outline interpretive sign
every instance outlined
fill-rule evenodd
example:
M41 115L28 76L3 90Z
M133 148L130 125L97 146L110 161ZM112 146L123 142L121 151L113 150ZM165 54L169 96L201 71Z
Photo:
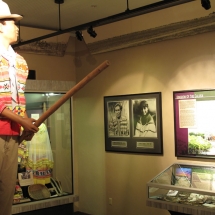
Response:
M191 90L189 91L173 91L174 109L175 143L175 155L178 157L192 157L215 158L215 90Z

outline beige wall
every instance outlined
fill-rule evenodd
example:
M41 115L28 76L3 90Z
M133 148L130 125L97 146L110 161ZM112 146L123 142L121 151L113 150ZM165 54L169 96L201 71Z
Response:
M171 164L178 161L190 162L191 159L179 159L175 158L174 135L173 104L173 91L179 90L215 88L215 51L214 42L215 32L205 34L138 47L112 52L94 56L90 62L86 60L86 56L81 56L79 60L81 66L76 68L76 74L77 80L80 80L98 65L105 60L109 60L112 65L90 82L74 96L74 129L75 165L76 184L80 200L75 209L95 215L150 215L154 214L167 215L167 211L146 206L147 193L146 186L147 182ZM159 156L155 155L105 152L103 97L106 96L158 92L162 92L163 134L163 142L164 154ZM193 162L210 162L211 160L192 159ZM108 199L110 196L113 200L113 206L108 205Z
M41 54L41 55L38 54L26 53L26 51L22 51L22 45L20 49L15 50L25 58L28 64L29 69L36 70L36 80L49 80L72 81L76 81L75 72L75 63L76 65L75 56L75 45L76 37L69 39L70 34L63 34L58 36L57 36L44 40L50 43L67 43L67 48L66 50L67 54L62 57L50 56ZM21 29L21 40L25 41L46 35L54 32L39 29L23 27ZM28 50L29 49L28 45L30 44L27 44Z
M138 47L92 56L87 53L84 45L77 40L76 49L77 53L75 59L73 55L66 55L63 57L53 57L42 55L36 55L21 53L27 61L30 69L37 70L37 80L52 80L79 81L97 66L105 60L111 61L111 66L105 70L89 83L74 96L74 123L73 127L74 133L74 165L75 169L74 176L74 192L80 196L80 201L75 205L75 209L95 215L132 215L153 214L168 215L167 211L153 208L145 206L147 196L146 183L165 168L178 160L174 155L175 150L174 145L173 107L172 92L176 90L199 89L203 89L214 88L215 78L215 49L213 48L215 32L205 34ZM154 92L162 92L163 133L164 155L157 156L153 155L125 153L117 153L105 152L104 133L104 117L103 96L132 94ZM113 206L108 205L108 198L113 198ZM210 160L191 160L195 162L209 162ZM192 159L179 159L188 162Z
M20 53L26 60L28 64L29 69L34 70L36 70L36 76L37 80L50 80L71 81L75 81L75 68L74 57L69 55L67 55L63 57L58 57L42 55L35 55L23 53Z

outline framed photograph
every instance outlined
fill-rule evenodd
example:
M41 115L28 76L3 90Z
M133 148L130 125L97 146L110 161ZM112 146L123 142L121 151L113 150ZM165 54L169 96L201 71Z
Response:
M30 172L26 172L18 173L18 178L20 186L27 186L33 184L34 184L33 173L31 170Z
M161 92L156 92L154 93L136 94L126 95L108 96L104 97L104 112L105 134L105 150L108 151L127 152L157 154L163 154L162 122L161 97Z
M174 110L175 141L175 155L178 157L192 157L211 158L215 158L215 89L211 90L197 90L181 91L177 91L173 92Z

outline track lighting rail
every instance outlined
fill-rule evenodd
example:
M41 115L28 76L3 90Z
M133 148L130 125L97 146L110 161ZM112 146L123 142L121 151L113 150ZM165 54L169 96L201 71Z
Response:
M91 22L87 23L77 26L62 30L60 29L56 32L39 37L25 41L19 42L18 43L13 45L14 48L17 47L31 43L49 38L60 35L66 33L80 31L87 30L90 26L97 27L119 21L137 16L145 14L159 10L182 4L193 1L196 1L194 0L165 0L156 3L141 7L131 10L127 10L124 12L111 16L101 19Z

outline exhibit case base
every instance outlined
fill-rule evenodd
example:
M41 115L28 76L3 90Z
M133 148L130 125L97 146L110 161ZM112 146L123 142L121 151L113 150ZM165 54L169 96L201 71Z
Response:
M75 195L70 195L62 197L57 197L50 199L42 200L38 201L34 201L25 203L20 203L12 206L12 214L20 214L28 212L27 214L31 214L30 212L33 211L40 210L40 214L41 215L42 215L42 213L41 211L50 210L55 210L56 212L56 208L63 208L65 204L66 206L64 207L67 207L73 203L78 201L79 200L79 196ZM71 211L72 213L73 209L71 206ZM53 209L50 208L53 207ZM47 212L46 214L48 214ZM53 213L51 214L53 215ZM44 209L46 210L43 210ZM62 209L61 210L62 212Z

